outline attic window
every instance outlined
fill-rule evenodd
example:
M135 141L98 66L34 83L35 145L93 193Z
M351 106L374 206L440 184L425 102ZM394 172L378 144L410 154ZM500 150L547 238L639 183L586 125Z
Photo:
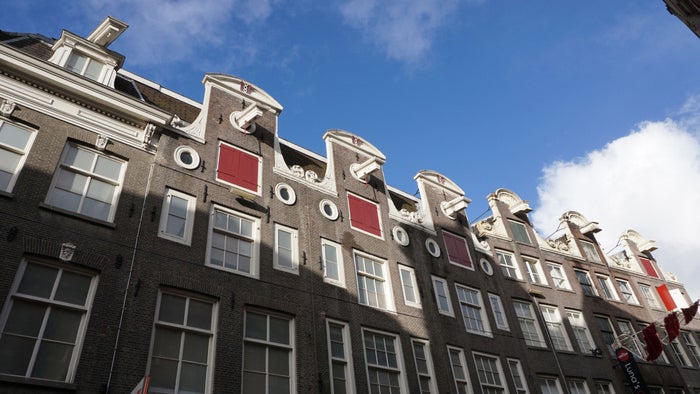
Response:
M95 81L99 80L104 65L96 60L82 54L72 51L64 67L68 70L84 76Z

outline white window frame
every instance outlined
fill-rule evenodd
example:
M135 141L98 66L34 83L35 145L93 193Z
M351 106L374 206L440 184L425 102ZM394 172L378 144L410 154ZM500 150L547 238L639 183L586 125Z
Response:
M682 367L692 367L692 364L678 338L676 338L669 343L670 347L671 347L676 359Z
M595 383L594 381L595 389L595 393L598 394L615 394L614 386L613 386L611 382L596 381Z
M584 379L574 378L566 378L566 381L568 386L568 390L569 394L590 394L590 391L586 382Z
M368 391L373 393L371 386L371 370L375 369L379 371L383 370L399 374L399 389L400 393L408 393L405 367L403 364L403 358L400 341L398 335L373 329L362 328L363 350L365 365L365 370L367 377ZM369 359L368 361L367 335L378 336L393 341L394 355L396 359L396 368L389 365L389 358L387 353L387 365L382 365L376 362L371 364ZM388 349L386 349L388 354Z
M275 234L275 238L273 258L273 268L278 270L299 275L299 258L298 235L298 230L276 223L275 222L274 230ZM288 253L290 253L290 267L280 264L280 233L285 233L289 234L291 247Z
M167 188L165 194L160 219L158 234L159 237L189 246L191 242L194 221L196 208L196 197L186 194L170 188ZM186 213L184 219L185 223L182 236L168 233L167 230L168 220L170 216L171 204L173 198L178 198L186 201Z
M450 364L450 369L452 373L453 383L457 393L461 393L464 392L468 394L472 394L473 392L464 352L462 348L447 345L448 356L448 360ZM460 379L455 373L455 368L459 366L462 377ZM453 357L456 354L459 365L455 364Z
M644 284L638 283L641 294L651 308L661 310L662 308L661 304L656 296L654 291L652 291L651 286Z
M631 286L629 281L620 278L616 278L615 280L619 288L624 300L629 304L635 305L639 305L639 302Z
M334 370L333 365L341 365L343 369L345 378L345 393L351 393L355 392L355 382L352 355L352 350L349 327L347 323L331 319L326 319L327 340L328 352L331 393L335 394L335 388L333 372ZM334 356L332 351L331 326L340 327L342 340L343 357Z
M403 297L405 305L416 308L422 308L421 303L420 294L418 288L415 272L413 268L403 265L399 264L398 267L400 280L402 289ZM411 294L416 301L411 301L408 299L407 294ZM408 279L409 283L407 283L404 277L404 273L408 274Z
M37 131L17 124L13 122L10 122L0 117L0 134L5 125L19 129L22 131L29 133L29 137L24 147L19 147L7 144L0 141L0 149L18 155L19 159L14 169L7 168L8 171L2 170L11 174L9 181L5 189L0 189L1 192L11 193L22 170L37 134Z
M681 331L680 337L683 339L683 342L689 350L690 354L694 360L696 365L700 367L700 352L697 341L695 338L695 334L691 332L685 331Z
M335 242L322 238L321 239L321 243L324 278L324 282L344 288L346 287L345 280L345 272L341 245ZM334 248L335 250L337 261L333 262L337 267L338 278L332 278L328 276L328 271L329 259L326 248Z
M484 305L480 290L470 287L455 283L455 289L460 307L460 311L462 315L465 328L467 332L488 337L493 337L489 322ZM481 326L482 330L471 328L471 321L475 321L477 325Z
M600 274L596 274L596 278L601 288L603 295L607 300L616 301L620 301L620 299L615 288L612 283L612 282L608 276Z
M540 390L538 392L546 394L551 394L551 387L550 383L554 383L554 393L559 394L563 392L558 378L554 376L539 376L537 379ZM548 389L546 393L542 388L542 384L546 382Z
M17 301L31 302L45 307L43 320L36 335L31 357L24 375L9 375L13 376L21 376L32 380L32 371L36 366L39 349L44 338L48 317L52 310L61 310L78 311L82 313L66 374L64 382L73 382L77 369L92 308L97 285L99 277L93 272L82 270L76 267L56 264L50 264L29 260L22 260L19 266L0 316L0 338L3 336L14 305ZM48 298L35 295L19 293L19 288L26 271L28 265L43 266L58 270L48 297ZM64 272L74 273L91 277L90 285L87 291L84 305L74 304L54 299Z
M100 221L113 222L122 188L127 165L126 161L121 159L87 147L76 143L68 142L65 145L60 157L59 162L53 175L51 184L45 200L45 203L58 209L69 213ZM56 192L59 179L61 173L78 174L88 178L80 195L80 200L78 208L76 211L60 207L52 201ZM93 179L114 186L114 192L110 203L110 209L107 218L103 219L80 212L84 207L88 189ZM85 151L95 155L90 170L86 170L73 166L64 163L71 148ZM95 164L99 157L104 157L120 164L120 168L118 179L111 179L94 173Z
M493 389L500 390L505 394L509 393L508 385L507 385L503 368L499 357L495 355L473 351L472 353L481 389L483 393L492 392ZM485 361L488 360L493 361L496 368L496 372L489 368L488 371L486 368L480 369L480 367L485 367ZM487 378L487 374L497 374L497 378L500 382L500 386L494 379L489 379L490 381L485 382L480 379ZM489 365L490 368L493 365Z
M582 246L583 256L586 260L596 263L602 264L602 260L594 244L588 241L580 240Z
M555 349L559 351L573 351L572 346L565 327L560 312L557 306L540 304L540 311L545 322L545 325L549 333L549 337Z
M544 274L539 260L532 257L522 256L530 281L535 284L548 286L547 280Z
M260 218L254 217L216 204L212 204L210 215L206 256L205 265L213 268L235 273L241 275L255 278L259 278L259 259L260 237ZM225 263L221 266L211 263L212 252L212 238L215 231L231 238L241 239L252 243L251 247L250 266L250 272L241 271L237 269L225 267ZM252 222L252 238L226 230L215 228L215 221L217 212L237 217Z
M588 271L579 269L574 269L575 275L579 284L582 288L583 294L589 296L598 296L597 290L594 284ZM585 289L587 288L581 280L578 273L585 275L585 277L591 290L591 294L587 293Z
M497 328L506 331L510 331L509 324L501 298L499 295L492 293L488 293L489 303L490 304L495 323Z
M526 301L514 300L513 303L519 326L524 339L527 346L542 348L546 348L547 346L545 341L534 309L531 303ZM534 332L529 328L535 328Z
M430 346L429 341L416 338L411 338L412 349L414 358L414 362L416 366L416 373L419 385L419 389L421 390L421 394L425 393L436 394L438 393L435 371L430 350ZM422 372L419 368L419 360L416 353L416 348L417 346L421 348L425 357L424 361L426 370ZM421 384L422 380L429 380L429 391L423 391L423 388Z
M358 303L377 309L395 312L395 307L391 281L391 275L389 274L388 261L358 250L353 250L353 256L356 278L357 285ZM369 289L365 288L365 302L362 302L361 277L366 278L366 280L378 281L383 283L383 291L385 307L381 307L379 303L379 298L377 298L377 305L371 305ZM366 271L362 271L358 270L358 257L367 260L369 260L381 266L383 275L379 276L377 274Z
M567 319L572 328L577 345L581 353L586 354L592 351L596 346L586 322L582 311L570 309L565 309Z
M446 316L455 317L453 307L451 303L451 298L449 292L449 287L447 283L446 279L434 276L431 276L432 281L432 285L437 306L439 314L448 315ZM440 300L444 298L447 304L447 309L444 309L441 305ZM444 297L441 297L438 291L438 286L444 290Z
M551 262L546 262L550 276L552 279L554 285L557 289L572 290L571 285L562 264ZM554 272L561 274L561 276L555 276Z
M288 357L289 377L290 383L289 392L292 393L296 392L296 355L295 332L295 322L292 317L256 309L246 309L244 316L243 347L241 353L242 361L242 370L246 373L245 365L246 351L245 346L249 343L264 346L266 349L266 354L268 354L270 349L282 349L288 351ZM247 318L250 313L259 315L263 315L267 317L267 323L266 331L268 338L262 339L247 337ZM287 320L289 325L288 328L289 336L287 344L270 340L270 322L273 318L281 320ZM269 382L266 378L266 392L261 394L274 394L269 392ZM271 374L267 364L265 373L268 378ZM253 372L260 372L258 371L250 371ZM242 380L245 382L245 378Z
M594 319L595 319L603 340L603 344L607 347L609 352L611 356L615 357L615 349L613 347L614 342L618 335L609 317L602 315L594 315ZM607 325L611 331L604 331L601 325L601 321L607 322ZM612 340L611 343L605 343L606 339L605 340L606 335L611 336Z
M527 230L526 224L518 221L508 219L509 226L511 231L513 235L513 240L514 242L528 245L532 245L532 240ZM527 239L527 241L522 240L518 240L514 226L518 227L522 230L524 234Z
M63 66L65 69L78 74L96 82L102 82L102 77L105 71L105 63L101 62L94 58L81 52L77 51L74 49L70 51L70 52ZM85 73L92 62L99 64L100 66L100 71L96 77L92 78ZM68 63L73 58L81 58L85 59L82 67L78 70L71 68L69 68Z
M529 390L522 367L521 363L519 359L511 358L507 358L507 362L511 378L514 386L516 390L516 394L529 394Z
M522 280L522 276L518 264L517 260L515 256L512 252L496 249L497 258L502 272L504 277L517 280Z
M207 369L206 374L205 393L212 393L213 381L215 352L217 313L218 312L217 303L211 300L194 296L187 293L173 290L163 291L161 288L158 292L149 350L147 369L147 375L151 375L153 364L153 358L157 357L154 353L157 329L160 327L170 330L177 330L180 336L179 352L177 362L177 367L175 387L174 393L180 392L178 389L181 382L181 368L183 363L184 341L187 333L206 335L209 337L209 341L207 351ZM179 324L177 323L160 320L161 305L163 295L167 295L185 299L185 303L183 317L183 323ZM209 330L193 326L187 325L190 302L193 300L199 302L211 305L211 325ZM155 382L152 382L151 392L156 392Z

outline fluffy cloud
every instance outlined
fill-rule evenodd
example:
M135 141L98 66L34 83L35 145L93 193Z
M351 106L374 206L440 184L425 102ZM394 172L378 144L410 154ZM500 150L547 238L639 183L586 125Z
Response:
M677 114L679 118L653 122L643 122L627 136L614 140L601 149L589 153L583 158L566 162L556 162L543 169L543 177L538 187L539 206L532 215L535 226L545 233L556 225L562 213L569 210L578 211L590 220L599 222L603 231L596 236L602 246L610 250L616 245L618 236L628 229L634 229L647 238L655 240L659 248L654 254L663 270L675 273L685 285L689 295L694 299L700 296L700 285L696 282L700 275L700 242L700 227L697 222L700 205L700 140L697 125L699 101L695 96Z
M414 0L410 1L394 0L349 0L340 6L341 13L346 23L354 28L361 30L366 39L374 43L392 59L407 63L416 63L429 51L437 33L446 23L449 16L453 14L459 5L459 0Z

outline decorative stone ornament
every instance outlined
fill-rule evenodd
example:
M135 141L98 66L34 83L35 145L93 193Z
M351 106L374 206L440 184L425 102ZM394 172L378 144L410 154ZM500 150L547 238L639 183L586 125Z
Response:
M144 137L143 142L145 146L151 145L151 141L156 129L156 125L149 123L148 122L144 128Z
M103 151L106 147L109 141L109 137L102 135L98 135L96 140L95 145L98 150Z
M63 243L60 250L59 259L63 261L68 262L72 261L77 246L71 243Z
M6 117L10 117L12 113L15 109L16 107L16 103L12 101L5 99L0 106L0 114L1 114Z

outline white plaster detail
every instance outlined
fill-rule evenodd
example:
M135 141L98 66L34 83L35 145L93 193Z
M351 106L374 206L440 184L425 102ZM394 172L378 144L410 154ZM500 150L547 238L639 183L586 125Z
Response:
M304 178L304 168L299 165L294 165L291 167L291 171L292 173L300 178Z
M367 183L367 179L370 174L375 171L379 170L381 167L381 163L377 157L370 157L369 159L361 163L353 163L350 167L350 171L353 177L364 183Z
M274 139L275 158L273 171L277 174L305 185L313 189L337 198L336 186L333 162L313 152L281 138L275 132ZM327 163L326 168L326 173L321 177L313 171L305 171L303 167L297 164L288 166L281 152L281 144L285 145L319 161Z
M533 210L530 207L528 202L521 199L518 195L511 191L503 188L499 188L492 194L488 198L494 197L496 199L508 205L510 211L514 214L522 213L526 214Z
M10 100L5 99L0 106L0 114L6 117L10 117L17 106L16 103Z
M98 150L103 151L106 147L110 139L106 136L99 134L96 140L95 145Z
M457 214L458 213L466 209L467 205L472 201L464 196L459 196L448 201L443 201L440 203L440 207L445 215L454 220Z
M180 118L177 114L175 114L170 122L170 126L172 127L179 128L185 127L187 124L187 122L186 122Z
M560 217L560 221L568 221L576 225L580 230L583 234L592 233L596 233L602 231L597 222L590 221L584 216L578 212L574 211L567 211Z
M145 146L149 146L152 145L152 138L154 134L156 129L155 125L151 123L147 123L145 127L144 126L144 131L143 142Z
M629 229L620 236L620 240L626 240L634 243L641 252L649 252L653 251L657 249L655 241L646 239L640 234L637 231Z
M59 259L63 261L68 262L72 261L77 246L71 243L63 243L61 246L59 255Z
M305 173L305 179L310 182L319 183L318 176L315 172L311 170L307 170Z
M479 240L474 232L470 232L471 237L475 248L476 250L481 252L490 256L493 256L493 252L491 250L490 246L486 240Z
M239 131L245 134L250 134L254 133L255 129L255 120L263 115L262 110L258 108L257 104L253 103L244 109L237 111L232 112L230 116L229 115L229 120L234 127Z
M108 16L87 38L87 40L101 46L107 47L114 41L128 28L127 24L115 18Z

